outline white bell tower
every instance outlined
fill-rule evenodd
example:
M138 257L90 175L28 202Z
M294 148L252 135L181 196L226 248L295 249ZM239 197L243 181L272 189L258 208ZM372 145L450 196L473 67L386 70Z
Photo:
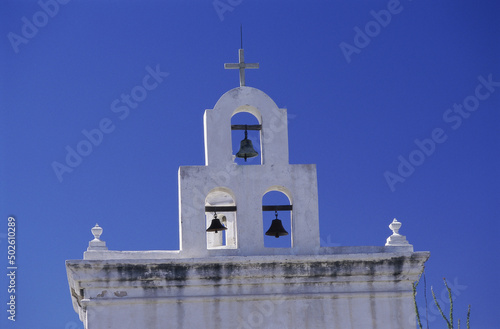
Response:
M254 88L243 86L228 91L220 98L213 109L206 110L204 117L205 139L205 166L189 166L179 168L180 231L181 251L194 257L199 257L211 254L226 255L304 254L317 252L319 245L319 228L316 165L290 165L288 158L288 134L286 109L281 109L263 92ZM264 242L262 210L274 210L269 206L263 209L263 196L270 191L278 191L284 193L290 201L288 207L280 207L276 209L291 210L291 234L292 245L290 249L278 248L264 248ZM261 165L243 165L235 163L235 155L232 149L232 129L245 129L238 125L231 125L231 117L241 112L247 112L254 116L260 124L245 127L260 131ZM213 236L221 233L205 232L213 216L214 210L225 219L227 226L225 245L206 243L214 240Z
M101 237L103 229L97 225L92 230L93 237L82 260L65 261L73 306L86 329L194 329L250 329L254 328L301 329L416 329L412 290L429 256L429 252L414 252L406 237L398 233L402 224L394 219L390 226L393 233L386 241L381 236L381 246L320 247L316 166L311 164L289 164L287 114L285 109L280 109L263 91L245 86L245 68L258 68L258 64L246 64L240 48L238 64L226 64L226 68L240 69L240 86L225 93L212 108L204 113L205 165L179 167L179 224L180 250L120 251L110 250ZM263 211L289 211L291 215L289 231L274 222L269 236L264 234ZM240 151L234 151L233 130L253 131L258 138L257 151L245 140ZM289 234L292 242L288 248L265 247L264 239L274 239ZM284 193L288 204L263 204L263 196L272 191ZM246 111L255 119L253 124L232 124L232 117ZM245 159L257 155L258 163L237 161L236 154Z

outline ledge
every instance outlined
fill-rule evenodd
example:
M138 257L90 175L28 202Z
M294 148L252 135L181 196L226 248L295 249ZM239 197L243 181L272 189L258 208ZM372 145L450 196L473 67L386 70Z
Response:
M145 260L149 259L164 260L192 258L198 258L197 255L186 255L180 250L161 250L139 251L124 251L102 250L85 251L83 260ZM316 250L310 255L337 255L360 254L389 253L413 253L413 246L351 246L329 247L321 247ZM212 249L204 250L199 256L200 258L240 256L252 256L243 254L239 249L229 249L222 248L218 249ZM308 255L301 252L301 250L292 248L264 248L259 256L273 255L277 256L298 255Z
M70 260L66 261L67 274L75 311L82 314L82 301L99 302L122 303L126 300L140 300L153 294L158 301L181 297L207 299L224 296L231 298L251 298L256 295L277 295L302 294L309 295L328 294L332 295L345 294L354 298L368 292L406 294L411 292L411 283L418 280L430 252L373 252L363 253L316 255L274 255L252 256L232 256L200 258L166 259L146 259Z

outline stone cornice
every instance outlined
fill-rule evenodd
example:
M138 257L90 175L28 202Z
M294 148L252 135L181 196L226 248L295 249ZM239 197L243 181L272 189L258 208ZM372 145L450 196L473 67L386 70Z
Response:
M172 298L211 298L224 296L228 298L250 298L254 295L270 295L279 294L286 285L287 292L293 294L311 294L315 295L328 294L363 294L370 293L411 293L411 282L417 281L430 252L415 252L413 253L384 253L321 255L238 256L182 259L118 260L68 260L66 263L68 278L75 310L81 314L84 305L95 302L122 302L126 299L134 300L154 296L157 300Z

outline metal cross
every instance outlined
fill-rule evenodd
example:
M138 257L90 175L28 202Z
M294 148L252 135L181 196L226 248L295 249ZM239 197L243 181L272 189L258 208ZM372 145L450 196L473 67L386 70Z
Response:
M240 75L240 87L245 85L245 69L258 69L259 67L259 63L245 63L244 60L244 49L239 49L239 63L225 63L224 66L225 69L239 69Z

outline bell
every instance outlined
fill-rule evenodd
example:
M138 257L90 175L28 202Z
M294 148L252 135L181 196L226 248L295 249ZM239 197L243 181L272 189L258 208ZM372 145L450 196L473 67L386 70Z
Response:
M209 232L213 232L217 233L218 231L222 231L228 229L224 226L223 226L219 219L217 217L216 213L214 213L214 219L213 217L210 227L205 231Z
M252 141L248 139L247 138L247 130L245 125L245 137L240 143L240 150L237 152L236 157L245 159L246 162L247 158L251 158L255 157L259 154L258 153L253 147Z
M278 215L276 210L275 215L276 215L276 219L273 220L271 225L269 229L265 234L269 236L274 236L277 238L280 236L284 236L288 235L288 233L284 228L282 224L281 220L278 219Z

